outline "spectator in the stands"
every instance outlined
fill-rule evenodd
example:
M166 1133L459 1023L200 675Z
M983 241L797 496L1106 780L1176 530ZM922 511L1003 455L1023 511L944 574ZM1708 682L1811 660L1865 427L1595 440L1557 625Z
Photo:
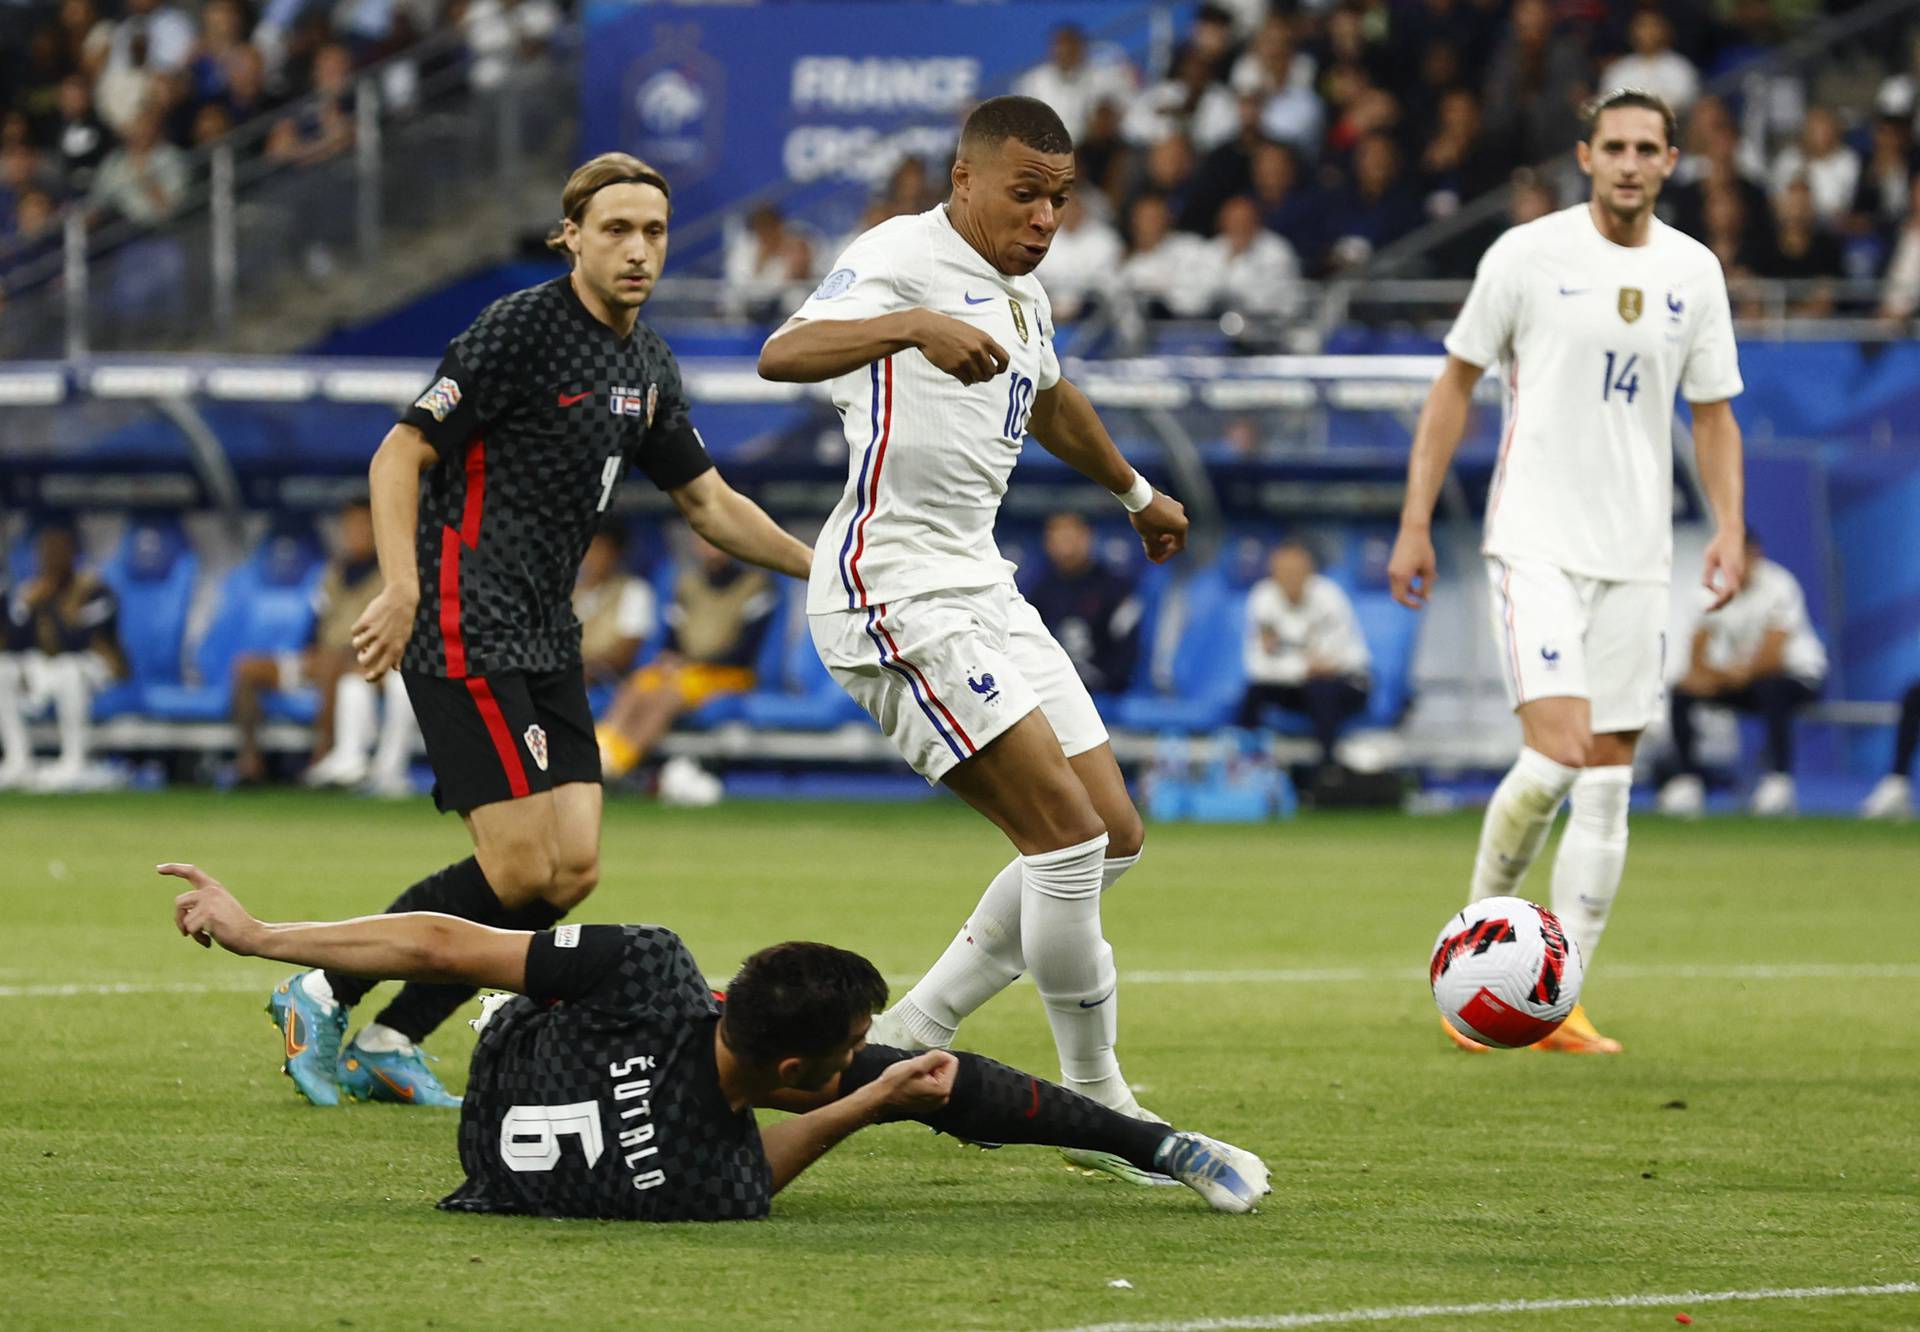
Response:
M15 215L22 199L33 193L46 190L49 184L58 184L57 180L52 180L38 153L28 145L18 144L0 151L0 235L16 229Z
M57 152L66 189L69 194L84 194L90 188L92 177L112 146L110 131L94 110L90 83L83 75L73 74L62 81L58 99L58 117L51 139Z
M1805 179L1796 179L1775 199L1773 243L1756 270L1763 277L1803 282L1840 277L1843 259L1840 247L1833 236L1821 228L1815 214L1811 191ZM1789 313L1800 317L1821 318L1831 316L1836 306L1832 284L1820 280L1817 285L1794 295L1789 304Z
M314 594L314 624L306 646L296 651L278 654L244 653L235 658L232 673L231 714L236 730L235 780L243 784L257 784L267 777L267 765L258 733L265 716L265 694L311 686L317 697L310 775L317 784L352 784L335 780L335 771L346 766L345 759L328 760L335 748L336 687L356 666L351 628L383 586L375 551L371 511L364 501L345 506L338 514L335 547ZM353 781L365 775L364 749Z
M1078 141L1090 123L1094 108L1104 100L1123 105L1134 93L1133 71L1124 58L1105 53L1097 60L1089 50L1084 30L1072 23L1057 26L1051 35L1048 61L1026 72L1015 81L1012 91L1047 103L1059 116L1070 134Z
M471 53L470 80L476 91L491 92L505 83L516 62L543 50L563 24L563 15L554 0L468 0L458 22Z
M1662 193L1661 203L1671 209L1671 223L1689 234L1704 238L1706 227L1705 212L1707 192L1714 187L1730 189L1739 197L1747 231L1742 248L1755 253L1765 249L1770 212L1763 158L1748 151L1729 112L1719 98L1708 96L1696 103L1688 124L1686 145L1672 183Z
M301 102L290 114L274 125L267 142L267 157L281 163L312 165L339 156L352 146L354 138L354 79L351 53L340 43L328 43L315 53L311 67L313 100Z
M1401 122L1401 110L1397 99L1390 93L1369 83L1356 83L1350 94L1337 98L1338 111L1328 129L1323 146L1322 167L1349 178L1354 174L1353 157L1363 139L1373 135L1383 135L1391 139L1398 134ZM1346 66L1350 71L1358 67Z
M1180 230L1201 234L1209 233L1215 220L1201 211L1204 203L1197 190L1196 166L1191 144L1183 135L1173 134L1155 144L1145 154L1140 192L1155 194L1166 200L1172 212L1174 223Z
M56 117L60 83L68 71L57 30L43 25L29 36L24 58L19 68L13 71L10 86L5 65L0 63L0 108L10 108L22 117L27 135L43 144Z
M180 10L160 0L125 0L124 15L113 27L107 58L107 69L132 58L134 44L144 39L146 46L145 63L156 70L174 70L185 66L193 53L196 35L193 20Z
M1563 156L1580 135L1578 105L1587 92L1583 53L1571 39L1555 34L1553 9L1547 0L1516 0L1510 15L1508 31L1495 52L1482 101L1490 128L1521 164L1532 164Z
M1633 16L1628 27L1629 53L1611 62L1603 69L1597 91L1605 92L1621 88L1641 89L1659 95L1678 114L1684 114L1699 93L1699 71L1687 57L1673 48L1673 26L1665 14L1654 8L1643 8Z
M209 0L201 14L201 31L188 67L192 83L192 97L196 103L203 104L225 97L231 81L231 68L235 55L246 42L246 18L237 0Z
M1896 730L1893 757L1887 774L1878 782L1862 805L1862 817L1891 820L1905 820L1913 816L1912 784L1916 754L1920 749L1920 680L1915 680L1907 688L1901 701Z
M1313 86L1315 67L1312 57L1297 50L1290 22L1279 13L1267 17L1258 30L1250 50L1236 63L1230 83L1237 93L1258 98L1260 130L1267 138L1294 146L1299 152L1316 153L1324 130L1325 109Z
M227 86L220 102L233 124L239 125L272 112L281 102L270 90L265 58L259 47L250 43L242 45L232 52L227 61Z
M626 680L596 730L604 771L610 781L622 777L646 759L680 716L715 699L752 690L755 683L754 663L781 593L767 572L741 564L690 532L691 555L675 579L671 601L665 617L667 631L661 654Z
M1874 238L1890 251L1906 219L1911 195L1911 185L1920 162L1914 151L1911 113L1890 114L1884 106L1874 120L1870 153L1863 166L1848 217L1843 220L1844 231L1853 236Z
M1720 261L1729 284L1737 289L1744 281L1758 274L1770 262L1769 249L1750 224L1742 196L1734 187L1711 181L1704 190L1701 240Z
M1772 189L1777 195L1795 179L1804 177L1812 190L1814 208L1823 225L1835 223L1851 206L1858 186L1861 166L1859 156L1845 143L1836 114L1828 107L1816 106L1808 110L1799 142L1785 147L1775 158L1772 171Z
M1879 313L1882 318L1894 321L1910 321L1920 309L1920 175L1916 175L1911 185L1910 205L1884 276Z
M1129 254L1118 273L1118 287L1149 318L1198 318L1206 314L1213 302L1214 291L1197 280L1205 265L1206 242L1193 234L1174 230L1172 213L1165 198L1149 192L1133 200L1128 217Z
M935 190L926 159L916 154L909 153L902 156L891 173L883 197L896 215L922 213L935 206L944 196L944 190Z
M1352 184L1335 197L1332 206L1332 241L1327 260L1335 271L1355 267L1416 228L1422 220L1420 197L1405 178L1398 146L1384 133L1367 134L1354 148Z
M1261 728L1269 709L1306 716L1320 749L1320 764L1330 764L1341 727L1365 708L1370 688L1371 657L1351 602L1339 585L1318 572L1312 552L1300 541L1285 541L1269 553L1268 576L1255 584L1248 596L1243 657L1247 683L1236 721L1242 727Z
M1046 571L1026 592L1026 597L1070 659L1086 688L1094 694L1122 693L1131 682L1136 663L1142 606L1132 579L1096 558L1093 531L1078 513L1062 512L1050 516L1043 531Z
M61 0L56 17L63 67L80 73L90 80L98 76L106 61L114 33L114 25L100 16L95 0Z
M1716 613L1701 616L1693 634L1686 670L1670 692L1670 724L1679 772L1662 787L1659 806L1666 812L1691 816L1702 811L1705 788L1695 740L1694 711L1703 704L1759 716L1766 725L1765 771L1750 797L1753 814L1786 815L1795 811L1793 728L1794 715L1818 697L1828 669L1827 653L1811 625L1802 588L1790 571L1766 558L1758 532L1747 529L1747 574L1735 598Z
M656 631L656 605L651 585L625 565L629 537L623 525L610 521L594 535L582 560L572 598L573 610L581 625L581 653L585 675L589 686L616 683L630 672L639 649Z
M1183 135L1201 152L1207 152L1235 136L1239 122L1239 110L1233 93L1213 76L1213 66L1204 53L1190 48L1168 78L1151 86L1132 99L1123 122L1124 133L1131 142L1139 146L1158 145L1173 135Z
M723 308L731 317L760 320L772 318L778 310L792 308L789 294L806 287L813 267L812 248L806 236L786 223L778 207L763 203L750 211L746 224L728 240L722 260Z
M1131 196L1135 157L1122 132L1122 112L1118 103L1104 99L1093 106L1086 131L1075 138L1076 186L1079 191L1094 189L1101 192L1109 208L1117 210L1122 200Z
M1490 190L1500 182L1509 167L1503 154L1496 151L1485 135L1479 103L1474 93L1465 88L1455 88L1440 96L1437 123L1420 156L1418 166L1426 216L1434 219L1451 215L1463 204Z
M1074 192L1060 215L1060 223L1043 264L1043 281L1057 323L1070 323L1092 304L1098 303L1113 283L1127 252L1118 232L1102 218L1092 215L1093 203L1099 199L1097 192Z
M89 763L92 695L127 673L117 631L118 609L114 594L99 578L79 568L79 544L74 528L56 519L43 526L35 538L36 569L10 590L5 606L5 622L0 654L0 788L27 785L47 791L72 791L104 784L104 774ZM51 765L35 767L26 726L28 718L51 704L59 740L59 755Z
M124 144L109 153L96 173L89 196L92 207L149 227L166 220L180 204L190 182L187 154L162 138L162 118L158 108L149 108L136 117L129 127Z
M1212 234L1220 207L1230 198L1250 192L1252 184L1251 158L1265 141L1259 129L1257 98L1242 96L1238 98L1239 126L1236 135L1205 154L1198 167L1194 183L1192 205L1195 213L1207 216L1207 234Z
M1200 279L1214 294L1215 306L1245 315L1283 318L1298 313L1303 302L1299 259L1286 239L1263 227L1258 207L1249 196L1236 196L1222 205L1216 237L1206 243L1206 262Z
M1298 154L1289 146L1270 142L1256 149L1251 162L1251 196L1260 212L1262 225L1289 241L1305 270L1315 268L1323 248L1324 211L1320 197L1303 172Z
M1204 68L1209 82L1225 83L1239 54L1234 13L1223 5L1208 2L1199 5L1183 44L1176 50L1173 63L1177 69L1191 57L1196 58Z
M94 102L101 118L116 134L129 135L133 124L153 101L155 69L149 58L148 38L137 32L130 40L126 57L108 63L93 83Z

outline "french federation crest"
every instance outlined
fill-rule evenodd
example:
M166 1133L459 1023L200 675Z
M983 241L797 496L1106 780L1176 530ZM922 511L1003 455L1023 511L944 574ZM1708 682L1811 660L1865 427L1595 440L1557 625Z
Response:
M530 724L522 735L530 755L541 772L547 771L549 761L547 737L542 727L537 724Z
M1010 298L1009 302L1015 327L1018 334L1023 344L1027 342L1029 337L1026 323L1021 305L1018 301Z
M1624 287L1619 290L1617 308L1622 320L1630 324L1638 320L1644 310L1644 299L1643 292L1636 288Z

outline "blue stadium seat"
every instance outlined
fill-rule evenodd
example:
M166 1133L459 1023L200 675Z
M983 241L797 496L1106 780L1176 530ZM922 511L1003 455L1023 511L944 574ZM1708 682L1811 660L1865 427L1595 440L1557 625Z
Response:
M1165 616L1180 616L1179 639L1164 670L1148 669L1144 685L1137 678L1135 688L1119 700L1116 720L1124 727L1154 730L1210 731L1231 721L1244 689L1242 642L1246 594L1217 569L1209 567L1153 599L1149 615L1143 618L1143 641L1151 663ZM1165 680L1164 692L1154 685L1156 678Z
M1366 592L1354 597L1356 616L1372 657L1372 691L1361 719L1368 726L1385 727L1398 724L1411 702L1413 660L1421 617L1396 603L1388 593Z
M769 645L777 653L770 664L763 649L762 685L742 700L742 719L755 728L814 731L832 730L851 721L863 720L867 714L832 678L817 654L804 614L804 585L793 589L788 625L779 639L769 632Z
M759 649L753 664L756 680L763 681L779 678L781 672L794 591L783 583L775 584L779 599L763 630ZM675 728L702 729L744 719L749 694L731 694L711 700L678 720Z
M312 633L315 591L323 569L311 544L292 536L277 536L263 542L252 558L232 571L221 584L218 609L193 653L198 682L155 685L143 695L143 710L162 720L220 721L230 714L232 673L235 660L242 654L274 655L304 648Z
M145 710L149 690L177 687L182 677L185 630L199 565L178 524L164 521L139 521L130 525L119 547L100 573L118 599L119 635L129 666L129 678L98 693L92 702L96 721Z

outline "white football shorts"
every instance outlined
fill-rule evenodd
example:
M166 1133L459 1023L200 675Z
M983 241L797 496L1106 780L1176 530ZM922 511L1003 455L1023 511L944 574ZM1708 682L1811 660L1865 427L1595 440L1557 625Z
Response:
M1592 731L1597 734L1643 730L1664 714L1666 644L1670 594L1664 583L1608 581L1571 574L1548 562L1487 557L1495 640L1500 650L1503 682L1513 708L1542 697L1584 697L1590 701Z
M819 655L833 677L871 716L913 769L932 785L1037 707L1043 712L1069 758L1107 743L1108 734L1068 655L1051 636L1038 614L1011 584L919 595L855 611L810 614L810 629Z

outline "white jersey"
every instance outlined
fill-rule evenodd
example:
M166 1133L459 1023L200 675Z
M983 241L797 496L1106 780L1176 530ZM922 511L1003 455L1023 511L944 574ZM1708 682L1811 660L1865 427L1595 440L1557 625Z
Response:
M1776 562L1762 558L1750 569L1739 593L1720 611L1704 616L1700 623L1707 635L1705 654L1708 665L1722 670L1744 665L1758 652L1769 631L1784 633L1782 667L1785 673L1812 685L1823 681L1828 667L1827 653L1811 625L1802 588L1792 573Z
M1325 663L1344 676L1366 676L1370 670L1370 655L1352 604L1338 584L1318 573L1309 576L1299 603L1290 601L1278 583L1269 578L1258 581L1251 590L1246 606L1247 632L1242 658L1248 680L1258 684L1303 685L1316 663Z
M1717 259L1704 245L1654 219L1646 245L1624 248L1601 237L1584 203L1506 231L1483 256L1470 295L1445 343L1447 353L1477 366L1502 365L1506 399L1502 444L1489 497L1483 551L1508 560L1538 559L1573 574L1612 581L1668 581L1672 562L1672 416L1676 391L1693 403L1721 402L1742 392L1725 279Z
M831 387L850 450L848 486L817 541L806 603L809 614L864 608L931 591L980 588L1013 581L1013 566L1000 555L992 533L998 508L1021 448L1036 393L1053 387L1060 379L1050 304L1036 277L1001 274L954 230L943 205L922 214L892 219L854 239L796 318L853 321L920 307L962 320L987 332L1010 355L1009 369L986 383L964 386L912 348L833 379Z

